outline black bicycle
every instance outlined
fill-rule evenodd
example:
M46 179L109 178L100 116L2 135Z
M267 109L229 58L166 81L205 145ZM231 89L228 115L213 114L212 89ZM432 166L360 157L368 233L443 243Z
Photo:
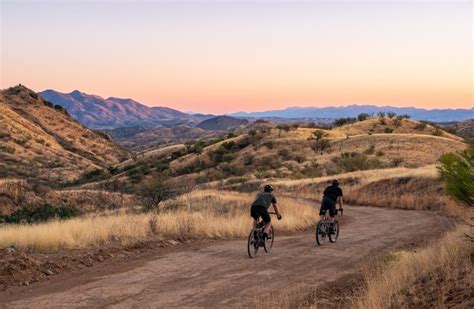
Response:
M316 241L318 245L323 245L328 237L331 243L335 243L339 235L339 222L334 218L334 225L332 228L329 213L329 211L326 211L323 219L318 222L316 226ZM336 216L339 210L342 217L343 209L336 209Z
M264 234L265 223L260 217L257 222L257 226L251 230L248 239L248 254L250 258L255 258L260 247L264 248L265 252L269 253L273 245L274 241L274 233L273 224L271 227L267 239L265 239ZM269 214L275 215L277 213L269 212Z

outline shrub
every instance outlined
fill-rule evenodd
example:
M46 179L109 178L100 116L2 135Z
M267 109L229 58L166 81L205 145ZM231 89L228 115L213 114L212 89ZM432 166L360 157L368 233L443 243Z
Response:
M378 168L381 166L381 162L377 159L369 159L367 155L355 152L343 152L340 157L333 158L333 162L335 163L346 172L350 172L360 170L365 170Z
M375 145L371 144L373 145L371 145L363 152L366 154L371 155L369 154L374 154L375 150Z
M443 155L440 159L441 165L438 169L441 177L444 181L446 185L446 189L447 193L458 201L468 206L474 207L474 146L470 146L468 149L460 153L450 153Z
M385 118L385 114L386 116L385 112L379 112L378 111L377 116L381 118Z
M322 130L316 130L313 132L313 136L317 139L315 140L319 140L321 139L325 136L328 135Z
M287 148L283 148L278 151L278 155L284 159L287 160L291 159L290 158L290 152Z
M32 92L29 93L29 94L31 98L36 99L38 99L38 95L36 93Z
M245 166L249 166L254 164L255 160L255 156L251 154L246 154L248 155L245 155L243 159L244 163Z
M387 112L387 115L390 119L396 116L396 113L394 112Z
M270 141L266 141L264 144L264 146L268 148L269 149L273 149L275 144L274 141L268 140Z
M380 150L375 153L377 157L378 155L379 157L384 155L384 152Z
M337 126L342 126L348 124L354 123L356 122L356 118L347 117L345 118L338 118L334 120L334 125Z
M312 147L313 151L317 152L321 151L322 152L330 149L331 145L329 141L330 140L324 139L314 141L311 145L311 149Z
M389 134L393 132L393 129L389 127L387 127L384 129L384 133L385 133Z
M415 125L415 129L418 130L422 131L426 128L427 124L427 122L425 121L421 121L419 122Z
M398 116L394 119L393 123L395 127L399 127L401 126L403 117L402 116Z
M403 161L404 160L400 157L396 157L391 160L392 161L392 165L396 167L400 166L400 165Z
M5 222L10 223L29 223L44 222L55 218L62 219L68 219L73 217L77 215L77 211L72 208L62 207L56 208L47 203L33 209L25 208L21 208L17 210L9 216L4 216Z
M358 115L357 118L358 121L363 121L369 118L370 116L370 115L366 113L362 113Z

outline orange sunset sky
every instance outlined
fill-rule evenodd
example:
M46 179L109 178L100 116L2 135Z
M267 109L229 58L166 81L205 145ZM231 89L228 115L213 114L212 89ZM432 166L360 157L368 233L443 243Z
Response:
M331 2L313 1L289 3L273 1L192 1L188 2L160 1L133 2L129 1L7 1L1 0L1 89L21 83L37 91L52 89L63 92L70 92L75 89L92 94L131 98L151 106L167 106L184 111L222 113L279 109L291 106L319 106L359 104L410 106L429 108L473 108L473 1L432 2L336 1Z

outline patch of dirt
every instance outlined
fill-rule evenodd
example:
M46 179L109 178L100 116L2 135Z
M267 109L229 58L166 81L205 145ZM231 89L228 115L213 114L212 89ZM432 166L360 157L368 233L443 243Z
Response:
M91 267L97 264L111 260L121 260L128 259L134 256L142 254L153 249L181 245L185 241L165 240L148 240L127 245L117 244L112 244L77 250L62 250L57 252L45 253L40 253L25 249L16 249L11 247L0 251L0 291L4 291L13 286L28 286L32 283L50 279L51 277L62 273L69 272Z

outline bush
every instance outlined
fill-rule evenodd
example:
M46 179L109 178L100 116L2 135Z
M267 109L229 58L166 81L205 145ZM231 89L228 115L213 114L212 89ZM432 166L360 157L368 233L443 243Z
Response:
M328 135L322 130L316 130L313 132L313 136L317 139L315 140L319 140L321 139L325 136Z
M57 218L60 219L68 219L73 217L77 215L77 211L73 208L61 207L57 208L52 206L49 204L44 204L39 207L32 209L25 208L21 208L17 210L9 216L4 216L5 222L10 223L28 223L45 222L49 220Z
M384 129L384 133L385 133L389 134L393 132L393 129L389 127L387 127Z
M370 116L370 115L366 113L362 113L358 115L357 118L358 121L363 121L369 118Z
M266 141L264 144L264 146L268 148L269 149L273 149L275 144L274 141L268 140L270 141Z
M329 141L330 140L324 139L314 141L311 145L311 149L312 147L313 151L317 152L321 151L322 152L330 149L331 145Z
M348 117L344 118L338 118L334 120L334 125L337 126L342 126L347 124L351 124L356 122L356 118Z
M394 112L388 112L387 115L390 119L396 116L396 113Z
M423 121L418 122L415 126L415 129L418 130L423 131L427 126L427 122Z
M441 165L438 169L441 177L444 181L446 185L446 189L447 193L458 201L468 206L473 207L474 205L474 146L470 146L468 149L460 153L450 153L443 155L440 159Z
M334 163L335 163L346 172L350 172L360 170L366 170L378 168L381 166L381 162L377 159L369 159L367 155L355 152L345 152L339 157L332 158Z

